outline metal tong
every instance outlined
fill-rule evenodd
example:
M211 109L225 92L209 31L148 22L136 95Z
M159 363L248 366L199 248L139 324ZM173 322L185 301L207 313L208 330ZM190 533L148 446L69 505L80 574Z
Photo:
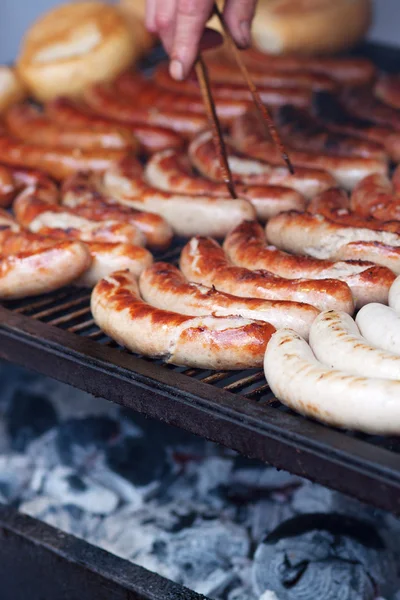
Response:
M213 135L213 139L220 162L223 179L232 198L237 198L231 171L229 165L226 148L220 123L217 114L212 94L210 81L206 64L200 53L196 63L196 72ZM223 15L215 2L214 7L214 12L217 16L221 24L222 28L238 66L248 87L255 105L261 124L264 128L267 137L270 135L280 152L283 160L286 164L290 173L294 174L294 169L267 107L263 104L256 87L252 80L249 72L240 54L240 52L226 24Z

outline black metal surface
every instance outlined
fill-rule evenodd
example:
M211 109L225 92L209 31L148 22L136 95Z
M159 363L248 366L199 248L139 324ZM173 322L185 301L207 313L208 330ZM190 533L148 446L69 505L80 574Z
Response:
M207 600L206 596L200 595L131 563L116 557L74 537L29 517L19 514L12 508L0 506L0 562L1 600Z
M90 314L88 291L70 288L40 298L14 302L0 308L0 357L50 376L145 414L222 444L250 457L256 458L354 496L368 503L400 515L400 439L376 437L337 431L296 415L278 402L271 394L261 370L237 374L208 372L162 365L159 361L138 358L122 350L95 326ZM368 45L357 52L375 59L379 66L392 70L400 52L390 48ZM162 259L175 261L179 251L173 248Z
M227 446L247 456L259 459L357 497L364 501L400 514L400 445L397 440L350 435L328 428L294 414L276 400L268 388L262 372L218 373L161 365L159 361L142 360L119 348L96 327L91 319L89 304L90 292L71 288L40 298L11 303L8 309L0 306L0 357L40 372L145 414Z

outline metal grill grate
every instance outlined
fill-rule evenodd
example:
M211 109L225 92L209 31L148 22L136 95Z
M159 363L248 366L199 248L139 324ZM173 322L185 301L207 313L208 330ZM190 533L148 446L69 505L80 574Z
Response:
M100 331L94 323L90 311L90 291L86 289L68 288L37 298L11 302L0 308L0 358L12 361L143 413L217 442L248 456L260 459L351 495L374 505L400 514L400 438L388 438L336 431L295 414L274 398L261 371L255 370L237 373L204 371L164 365L162 361L133 356ZM399 51L370 45L362 49L361 54L369 56L383 69L398 70ZM180 244L156 258L176 263L180 250ZM144 65L149 69L160 60L156 52L154 60Z
M114 387L108 392L100 385L97 389L94 382L96 376L91 357L85 347L83 355L85 370L84 378L71 381L70 364L60 374L59 367L50 368L43 363L31 365L34 355L32 349L21 362L17 351L9 355L6 345L0 356L16 361L110 399L126 405L224 444L245 454L256 457L354 495L395 512L400 512L400 439L340 432L313 422L294 413L275 398L268 386L262 370L235 372L222 371L218 372L165 365L162 361L139 357L134 366L128 365L128 375L130 379L129 396L137 393L136 371L139 365L150 365L158 375L166 372L174 391L181 393L183 406L173 407L157 403L152 393L160 383L150 378L147 394L138 406L127 398L126 392L114 399ZM27 322L41 348L47 348L47 360L53 360L52 353L60 355L60 350L47 345L65 332L80 340L90 340L96 347L104 349L106 360L114 364L116 355L133 360L133 356L104 334L94 323L90 309L90 289L70 287L44 296L9 302L4 305L0 341L9 324L23 333L22 345L27 342L23 325ZM180 244L157 258L176 263L181 248ZM234 413L220 414L220 409L234 408ZM206 410L197 403L204 402L204 398L209 399ZM61 352L68 361L68 348L63 348ZM165 380L161 385L162 393L166 392ZM187 380L194 382L191 388L187 388ZM112 381L121 379L120 371ZM197 386L203 384L200 397ZM183 410L178 417L174 414L176 410ZM38 321L43 324L37 333ZM262 436L257 443L257 434ZM232 398L237 402L232 406Z

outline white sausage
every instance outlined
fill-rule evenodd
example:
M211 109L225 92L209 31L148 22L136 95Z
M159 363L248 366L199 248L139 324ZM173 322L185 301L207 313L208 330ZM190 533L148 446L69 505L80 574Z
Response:
M275 332L268 345L264 362L265 375L273 393L286 405L302 414L335 426L378 434L400 434L400 381L395 381L349 375L322 365L315 357L307 342L294 332L286 329Z
M310 332L310 345L317 359L327 366L354 375L358 375L362 377L373 377L400 380L400 357L390 352L384 351L370 344L362 337L354 320L346 313L332 310L320 314L313 323Z
M400 355L400 316L396 311L389 307L376 303L371 303L362 308L358 313L356 318L356 322L362 334L367 341L377 347L387 351Z

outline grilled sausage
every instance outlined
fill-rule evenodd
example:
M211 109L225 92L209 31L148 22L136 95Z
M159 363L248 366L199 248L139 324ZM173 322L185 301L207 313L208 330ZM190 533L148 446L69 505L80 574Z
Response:
M254 49L250 49L241 54L248 67L253 71L260 72L271 69L278 71L289 73L300 71L308 73L324 74L332 78L339 83L343 85L357 86L365 84L371 83L376 74L376 69L373 63L367 59L357 58L314 57L290 56L265 54Z
M67 127L54 123L44 114L30 104L19 104L11 107L7 112L4 118L8 129L13 136L27 143L52 147L61 147L75 149L89 150L98 149L127 150L137 153L139 145L133 133L116 129L106 132L97 130L90 127L74 127L70 122Z
M5 166L0 165L0 207L7 208L11 204L14 197L16 193L16 188L13 176L11 170Z
M281 402L303 415L316 419L330 425L377 434L398 434L400 430L400 382L374 378L354 376L325 366L316 359L311 349L305 341L293 331L284 328L273 335L268 345L264 363L265 374L272 391Z
M237 317L193 317L155 308L146 303L140 298L136 278L128 272L120 271L100 281L92 292L91 307L94 318L99 327L111 337L131 351L152 357L162 358L168 363L206 369L228 369L233 370L260 366L270 337L275 330L270 324L253 321Z
M135 277L139 277L143 270L152 264L153 258L150 252L144 248L132 244L122 243L85 242L85 244L89 250L92 261L90 266L76 283L86 287L93 287L102 279L119 270L129 270Z
M58 289L73 282L78 278L90 267L91 258L86 246L78 241L57 241L27 232L13 232L11 228L0 230L0 300L13 299L42 294Z
M145 176L148 183L153 186L166 192L196 195L206 195L218 197L225 197L229 195L225 184L215 182L195 175L190 168L190 164L184 154L175 150L167 150L153 156L148 162L145 169ZM237 184L235 188L238 195L251 203L255 210L259 219L264 222L276 214L289 210L304 210L306 203L305 198L299 193L292 189L281 186L248 186Z
M266 235L269 242L281 249L296 254L310 255L316 258L332 260L365 260L387 267L396 273L400 273L400 235L387 231L377 231L370 229L345 226L334 223L321 215L312 215L308 213L298 213L291 211L272 218L268 223L266 229Z
M229 165L235 181L248 185L282 185L292 188L307 197L311 198L322 191L335 185L335 181L332 176L318 169L297 168L293 175L288 172L287 168L268 164L259 160L242 157L232 151L232 146L227 144ZM189 147L189 156L194 167L204 176L214 181L222 181L220 163L213 142L211 132L207 131L197 136L191 143Z
M370 216L375 219L387 221L400 219L400 167L394 173L392 181L387 177L378 174L372 175L363 180L359 184L353 191L350 203L352 210L363 216Z
M273 246L267 245L267 241L262 227L257 222L244 222L232 231L225 240L223 247L231 261L237 266L253 270L267 270L281 277L292 279L304 278L311 279L336 279L346 282L352 292L357 309L370 302L381 302L387 304L389 290L395 278L394 273L388 268L377 266L372 263L358 261L346 262L335 262L313 258L308 256L296 256L280 250Z
M396 132L391 128L382 126L378 126L368 119L364 118L360 118L347 112L338 98L328 93L319 93L314 97L313 108L313 113L322 124L330 131L376 142L379 147L384 149L391 159L396 162L400 161L400 132Z
M58 190L54 182L42 172L14 167L0 165L0 207L9 207L12 203L13 199L17 196L19 192L29 186L40 186L42 198L50 202L57 202Z
M290 327L307 340L310 326L319 311L310 305L287 301L276 301L251 298L242 298L218 291L214 288L188 282L180 271L174 266L168 263L159 262L143 271L139 281L140 292L143 299L150 304L160 309L173 310L185 315L198 316L212 315L218 317L235 316L269 322L276 328Z
M255 218L255 212L251 204L242 199L218 198L207 196L194 196L175 194L160 191L149 186L139 179L131 176L122 162L105 172L103 184L105 192L121 204L141 210L146 210L159 214L169 223L176 234L185 237L189 237L197 233L222 238L235 226L245 219L251 219Z
M135 102L138 106L143 107L154 106L161 110L173 108L174 110L205 115L206 109L201 94L186 94L181 91L170 90L158 86L154 81L145 79L139 75L127 72L119 76L114 83L114 86L119 98L125 98ZM215 102L215 106L219 119L228 121L235 117L244 113L250 107L250 98L248 93L246 99L236 99L233 95L228 99L214 97Z
M370 157L343 155L339 152L333 153L327 150L328 143L322 151L314 149L310 152L305 142L300 145L302 149L298 149L296 143L292 143L292 137L289 136L286 140L288 144L287 148L292 164L298 167L321 169L331 174L339 184L347 189L351 189L361 180L372 173L388 174L388 157L382 148L372 153L375 157L370 155ZM259 123L254 120L253 125L243 125L243 121L247 119L251 120L256 119L251 115L244 115L233 122L231 130L234 146L241 152L250 157L266 161L272 164L282 164L282 158L279 150L273 142L265 139L263 132L260 128ZM308 143L313 147L313 139L311 135ZM324 133L325 138L333 135ZM245 127L247 135L242 131Z
M385 74L381 75L376 83L374 90L376 96L385 103L393 107L393 108L400 109L400 77L397 75L391 75Z
M96 113L101 116L114 119L117 121L125 123L139 123L164 127L171 129L179 133L185 137L191 137L203 129L207 126L207 120L205 116L200 114L193 114L186 110L181 112L170 109L158 109L155 107L135 107L131 99L118 96L115 90L100 84L98 84L88 89L85 94L85 99L90 108Z
M352 375L364 377L374 377L386 379L400 380L400 357L391 352L384 351L368 343L362 336L355 322L348 314L337 311L329 311L319 314L311 326L309 342L312 350L319 361L329 367L346 372Z
M183 273L190 281L208 286L215 286L218 290L241 297L249 297L273 300L287 300L310 304L321 310L334 307L352 313L354 309L352 294L346 283L337 280L329 279L316 281L308 279L287 279L279 277L267 271L253 271L235 266L230 263L223 250L215 241L209 238L195 237L182 250L180 261L180 266Z
M0 134L0 162L10 166L37 169L45 172L59 181L77 171L92 171L101 172L107 170L116 161L120 160L126 155L126 151L97 149L89 152L78 150L58 148L46 148L40 145L28 144L22 142Z
M98 222L76 215L73 210L54 204L50 204L40 198L40 190L33 188L28 188L15 199L13 207L16 217L19 223L33 232L52 237L67 239L77 239L83 241L107 242L114 243L121 242L139 245L144 243L144 235L131 224L111 220Z
M130 223L145 236L146 243L150 248L159 250L166 249L170 245L173 235L172 229L165 219L154 213L142 211L117 204L113 199L101 194L98 190L98 183L93 175L79 173L64 181L62 188L62 204L72 209L76 215L95 221L112 221Z
M322 152L329 155L340 155L348 157L359 157L386 160L387 155L383 147L376 142L329 131L314 118L306 110L300 110L292 106L284 106L276 112L276 123L283 139L287 141L291 147L301 150L310 150L316 152Z
M121 122L97 116L81 103L79 105L76 101L66 98L57 98L46 105L45 110L50 119L60 125L78 128L89 128L107 134L112 135L117 131L122 131L126 134L134 135L139 142L141 147L145 153L150 154L169 148L181 148L183 144L183 140L181 136L171 129L164 127L139 123L122 124Z
M362 308L357 314L356 321L362 335L369 343L383 350L400 355L400 316L393 308L377 303L371 303Z
M327 75L303 71L284 72L273 69L258 71L251 71L252 82L257 86L259 93L263 93L264 88L281 89L300 89L318 91L335 91L338 87L336 82ZM247 98L249 94L248 87L245 86L243 76L238 68L218 62L209 62L208 67L209 74L213 84L213 94L217 97L223 97L239 89L247 90ZM183 82L175 80L170 77L167 64L163 63L155 70L154 79L159 86L166 89L188 94L200 93L198 82L195 78L189 78ZM286 100L287 103L296 104L291 97Z
M358 88L352 88L343 91L340 97L341 101L348 112L353 115L370 120L377 124L389 127L400 132L400 110L394 108L382 102L374 96L370 89Z
M259 74L253 80L257 86L257 90L262 102L271 107L278 107L288 103L302 108L310 106L312 99L310 75L308 74L293 77L279 73L270 73L270 75ZM219 65L208 64L208 70L212 80L213 97L217 100L217 107L227 100L245 102L249 105L252 99L247 85L245 85L244 80L236 66L235 72L236 82L220 81L213 73ZM184 97L201 98L201 93L197 79L188 79L183 82L173 80L163 66L155 72L155 81L163 91L172 91L178 93ZM332 79L328 88L323 87L327 77L324 82L320 81L321 89L331 89L333 84Z
M332 188L317 196L308 204L307 211L313 214L318 214L325 217L334 223L345 226L370 229L377 231L388 231L396 233L400 233L400 224L397 220L385 221L380 221L371 217L360 217L357 213L351 212L350 208L351 204L347 195L343 190Z

